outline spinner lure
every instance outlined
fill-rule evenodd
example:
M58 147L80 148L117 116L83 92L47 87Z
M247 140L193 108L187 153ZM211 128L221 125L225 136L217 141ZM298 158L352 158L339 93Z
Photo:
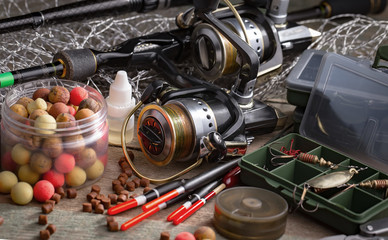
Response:
M367 167L361 168L350 166L349 170L337 171L316 177L316 178L311 179L304 183L303 187L303 191L300 200L297 205L296 209L300 207L304 210L308 212L315 212L318 208L318 204L315 209L311 210L306 209L303 205L304 200L308 190L311 188L318 191L326 189L334 188L345 185L353 176L363 170L367 169ZM295 196L296 186L293 193L293 197L295 201Z

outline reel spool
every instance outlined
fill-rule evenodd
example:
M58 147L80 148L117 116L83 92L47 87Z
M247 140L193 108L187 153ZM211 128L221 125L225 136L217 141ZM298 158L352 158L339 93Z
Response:
M193 52L194 64L204 78L208 80L214 80L219 78L224 75L236 73L240 68L237 58L238 54L236 48L234 48L232 44L211 25L206 23L201 23L193 30L192 38L194 43ZM256 52L261 59L265 59L263 57L265 47L264 44L269 41L262 27L255 24L251 19L243 18L244 23L248 34L248 43ZM236 19L227 19L222 21L239 36L244 39L243 31L242 30Z
M200 147L204 136L207 136L209 132L217 132L217 124L215 116L211 108L202 99L194 98L182 98L172 100L161 106L156 104L151 104L144 107L140 114L137 126L138 132L138 139L142 150L148 160L152 163L159 166L163 166L169 163L173 160L178 161L186 161L201 158L204 153L204 146Z
M224 75L235 74L241 69L241 60L237 50L213 25L206 23L200 23L194 28L191 39L193 45L192 52L194 65L203 78L210 80L215 80ZM261 64L279 54L277 48L278 42L276 29L273 28L269 19L265 18L261 12L254 13L243 10L241 16L241 22L235 17L231 17L222 19L222 23L233 32L247 43L257 54ZM270 71L281 66L281 59L277 56L270 68ZM261 68L257 75L260 76L266 72Z

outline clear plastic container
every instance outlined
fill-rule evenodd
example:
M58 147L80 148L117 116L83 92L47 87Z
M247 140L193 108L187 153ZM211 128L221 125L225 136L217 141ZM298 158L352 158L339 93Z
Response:
M322 63L318 73L314 88L313 88L301 123L300 130L301 135L325 145L384 172L388 174L388 150L387 146L388 142L388 77L387 73L371 67L371 63L367 60L350 58L345 56L333 53L326 53L322 59Z
M1 111L2 116L1 125L1 171L11 171L15 173L19 181L29 182L32 186L41 179L49 180L56 187L61 186L79 188L94 182L102 176L106 167L108 156L108 127L106 119L107 107L103 96L97 91L91 87L75 81L46 79L27 83L13 87L6 95ZM70 91L76 87L82 87L86 89L89 97L96 101L99 105L99 110L87 118L76 120L70 124L66 122L56 122L52 129L36 127L36 121L16 114L10 107L23 97L32 98L33 93L40 88L51 88L58 85L66 88Z

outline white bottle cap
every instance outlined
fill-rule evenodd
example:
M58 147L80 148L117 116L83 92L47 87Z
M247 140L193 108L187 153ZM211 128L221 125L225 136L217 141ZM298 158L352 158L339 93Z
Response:
M117 72L114 82L111 84L109 92L109 96L110 102L112 105L121 106L127 106L131 104L132 98L132 86L130 85L126 71L121 70Z
M106 99L107 104L108 108L108 117L119 118L125 118L126 116L135 105L135 100L132 96L132 86L130 85L126 71L121 71L117 72L114 82L110 85L109 95Z

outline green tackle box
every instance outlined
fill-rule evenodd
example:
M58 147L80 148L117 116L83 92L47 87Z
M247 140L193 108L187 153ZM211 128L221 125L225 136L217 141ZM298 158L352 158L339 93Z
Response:
M334 170L328 167L304 162L296 159L277 159L276 162L284 161L284 165L274 166L270 160L275 156L283 156L287 154L281 151L282 147L289 150L292 143L292 149L298 149L305 153L315 155L326 160L342 166L357 166L363 168L367 166L340 153L302 136L298 134L290 134L243 157L240 163L241 171L241 181L245 184L258 187L270 189L282 195L289 203L291 207L295 207L300 198L304 188L304 184L309 180L336 171L343 171L348 169L340 167ZM386 199L386 190L357 187L348 188L342 187L329 189L318 193L311 189L308 190L303 205L305 209L310 210L314 209L318 204L318 210L314 212L309 212L299 209L314 218L325 223L346 234L356 234L359 230L358 226L372 219L388 216L388 199ZM387 175L369 166L368 168L359 172L352 177L348 183L355 184L369 180L382 179L388 179Z

